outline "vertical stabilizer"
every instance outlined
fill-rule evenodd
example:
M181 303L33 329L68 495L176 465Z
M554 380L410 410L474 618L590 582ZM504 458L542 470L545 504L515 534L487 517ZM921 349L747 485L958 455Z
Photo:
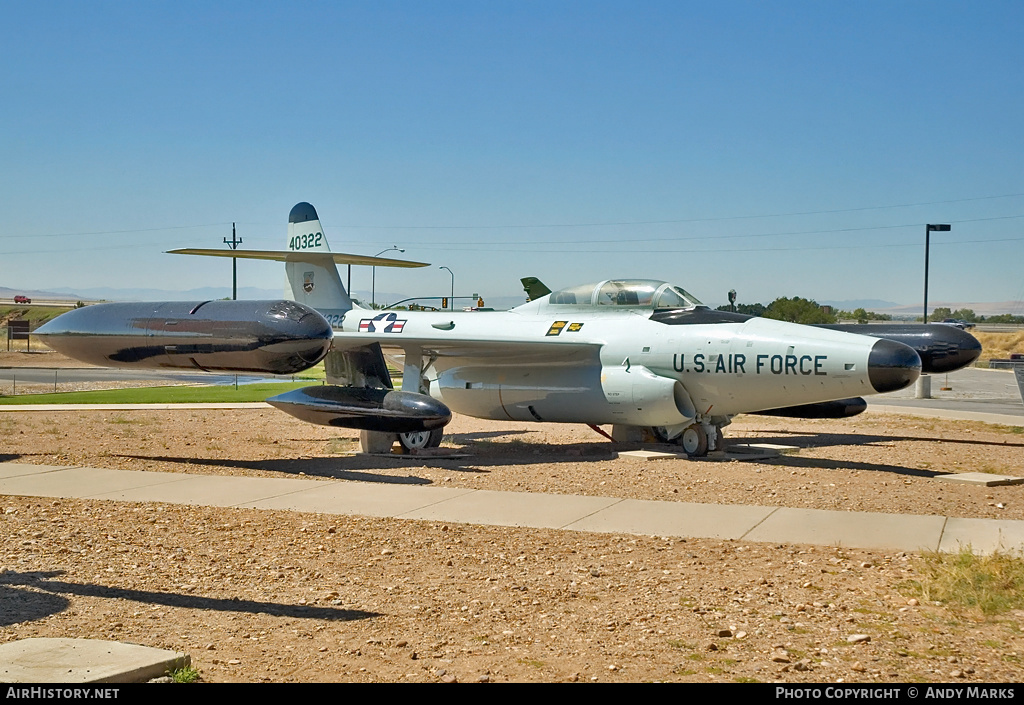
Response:
M288 228L288 250L298 255L295 260L286 262L287 282L285 292L286 297L307 305L319 311L334 326L340 326L343 317L352 307L352 302L340 278L315 208L309 203L303 202L295 205L290 212Z

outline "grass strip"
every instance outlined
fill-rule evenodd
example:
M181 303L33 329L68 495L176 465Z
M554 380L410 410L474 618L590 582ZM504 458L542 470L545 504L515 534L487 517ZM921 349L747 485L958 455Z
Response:
M912 594L920 595L923 599L961 607L978 609L983 615L990 616L1024 608L1024 559L1014 553L997 551L989 555L974 554L968 546L956 553L926 553L922 555L920 565L922 580L904 583Z

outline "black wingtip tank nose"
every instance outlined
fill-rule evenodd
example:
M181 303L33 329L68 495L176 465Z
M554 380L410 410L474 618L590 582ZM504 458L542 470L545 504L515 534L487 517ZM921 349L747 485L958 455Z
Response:
M916 381L921 371L921 359L915 350L907 345L889 340L880 339L873 346L869 356L868 367L869 379L876 392L883 393L903 389Z

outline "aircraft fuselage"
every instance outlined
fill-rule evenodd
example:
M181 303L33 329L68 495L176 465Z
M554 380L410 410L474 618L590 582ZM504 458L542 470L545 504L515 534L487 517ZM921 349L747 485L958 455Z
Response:
M920 359L911 348L891 341L760 318L743 319L702 308L689 311L658 311L557 305L541 300L501 313L372 311L353 309L335 333L335 349L378 341L384 348L403 350L407 360L424 361L424 374L430 380L429 392L457 412L481 418L651 426L679 425L698 416L720 416L892 391L912 384L920 372Z

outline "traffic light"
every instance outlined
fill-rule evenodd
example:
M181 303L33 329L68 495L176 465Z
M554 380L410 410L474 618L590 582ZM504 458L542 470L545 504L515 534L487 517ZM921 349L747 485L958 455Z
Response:
M443 297L442 300L442 308L447 308L448 306L448 297Z

